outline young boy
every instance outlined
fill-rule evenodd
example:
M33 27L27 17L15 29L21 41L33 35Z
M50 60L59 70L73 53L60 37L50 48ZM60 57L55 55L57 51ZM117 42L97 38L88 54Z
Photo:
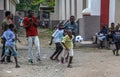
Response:
M59 61L58 57L61 52L63 49L62 44L61 46L61 42L63 35L64 30L63 29L63 25L61 23L58 28L59 29L55 29L57 30L52 34L51 41L49 45L52 45L52 42L53 38L56 46L56 49L54 53L52 54L50 58L51 60L55 60Z
M3 33L2 38L4 38L6 40L5 45L5 53L3 57L2 57L0 61L1 61L2 64L3 62L7 55L8 57L9 55L9 51L11 51L13 56L14 56L15 62L16 62L16 66L14 67L19 68L21 66L18 65L17 56L17 52L15 48L15 35L13 31L14 25L12 24L10 24L8 29Z
M62 55L61 62L64 63L64 59L67 55L69 52L69 62L67 67L72 68L72 65L71 65L74 53L73 48L73 43L74 35L73 37L72 32L73 31L69 30L68 29L67 34L64 38L63 36L62 42L64 49L63 47Z

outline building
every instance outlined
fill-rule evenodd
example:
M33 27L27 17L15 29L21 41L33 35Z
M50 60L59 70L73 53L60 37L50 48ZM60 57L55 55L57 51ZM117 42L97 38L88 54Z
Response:
M1 25L3 18L4 20L5 14L4 16L5 11L9 10L9 12L10 10L15 17L16 11L16 4L20 3L19 2L19 0L0 0L0 23ZM0 29L1 29L1 28L0 27Z
M76 18L76 22L78 19L79 29L79 34L83 36L86 39L84 40L89 40L94 36L96 32L98 32L101 28L100 24L103 23L107 25L108 26L110 26L111 21L112 22L116 23L116 24L120 22L120 9L119 11L120 4L120 0L56 0L56 6L53 8L55 8L55 12L51 14L51 20L55 21L56 20L60 21L63 20L68 20L71 15L74 15Z
M8 10L12 12L13 14L14 15L15 15L16 9L16 4L20 3L19 2L19 0L0 0L0 10Z

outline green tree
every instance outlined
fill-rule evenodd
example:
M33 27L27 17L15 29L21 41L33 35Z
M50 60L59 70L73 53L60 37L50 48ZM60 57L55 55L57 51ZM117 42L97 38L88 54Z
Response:
M20 4L17 5L17 10L26 10L30 9L37 10L39 9L40 4L43 4L47 6L52 7L55 5L55 0L20 0Z

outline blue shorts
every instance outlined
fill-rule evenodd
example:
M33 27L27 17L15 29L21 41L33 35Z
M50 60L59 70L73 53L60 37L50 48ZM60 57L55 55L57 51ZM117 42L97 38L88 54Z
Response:
M12 56L17 57L18 54L15 48L15 47L6 46L5 49L5 55L9 56L10 51L12 54Z

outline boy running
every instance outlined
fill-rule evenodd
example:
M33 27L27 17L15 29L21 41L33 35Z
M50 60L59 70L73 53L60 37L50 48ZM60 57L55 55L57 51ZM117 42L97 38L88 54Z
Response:
M54 53L52 54L50 58L51 60L55 60L59 61L58 57L61 52L63 49L62 44L61 46L61 42L63 35L64 30L63 29L63 25L61 23L58 28L59 29L55 29L57 30L52 34L51 41L49 45L52 45L52 42L53 38L56 46L56 49Z

